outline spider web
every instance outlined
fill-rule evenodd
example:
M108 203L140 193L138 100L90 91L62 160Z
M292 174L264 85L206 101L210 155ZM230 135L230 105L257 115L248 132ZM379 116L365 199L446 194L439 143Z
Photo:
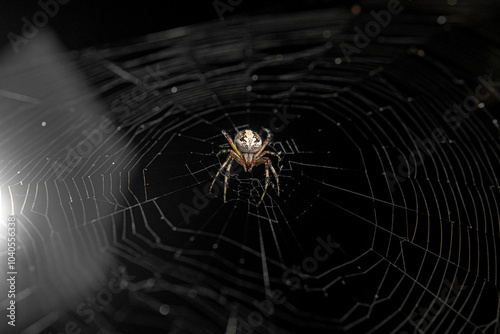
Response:
M499 223L499 127L494 115L498 110L498 79L493 56L499 47L485 36L443 22L464 19L462 8L448 5L438 9L442 19L432 20L417 10L401 13L349 63L339 46L343 41L353 43L353 26L362 27L373 19L365 11L358 17L339 9L274 17L237 19L157 33L124 44L41 58L29 65L15 65L3 70L2 110L11 111L2 121L2 220L9 211L18 219L18 328L28 333L63 331L72 322L86 333L104 332L255 333L347 332L352 333L499 333L498 253ZM221 131L228 131L232 137L240 130L252 129L262 134L265 127L274 133L269 149L283 156L281 163L271 156L281 182L278 197L273 176L264 201L258 205L265 181L263 165L247 173L236 165L229 175L226 204L222 199L222 175L211 194L208 189L225 156L215 154L229 146ZM469 114L462 111L479 91L484 97ZM108 293L110 279L120 276L119 290ZM3 310L9 305L4 293L1 300ZM78 312L82 304L94 314ZM89 303L106 294L100 305ZM471 52L470 44L485 52Z

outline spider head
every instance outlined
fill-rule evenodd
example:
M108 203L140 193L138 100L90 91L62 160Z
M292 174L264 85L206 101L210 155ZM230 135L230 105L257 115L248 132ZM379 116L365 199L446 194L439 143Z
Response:
M237 133L235 137L234 142L236 146L241 153L257 153L261 149L262 145L262 140L260 136L254 131L248 130L244 130Z

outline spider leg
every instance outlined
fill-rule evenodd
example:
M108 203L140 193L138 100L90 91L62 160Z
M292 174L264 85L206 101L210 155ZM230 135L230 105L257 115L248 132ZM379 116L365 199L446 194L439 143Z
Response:
M269 165L274 176L276 180L277 187L277 191L278 197L280 192L279 183L279 179L277 174L273 166L271 161L269 159Z
M269 180L269 159L268 159L264 161L266 162L262 162L265 164L265 185L263 193L260 200L257 205L260 205L267 191L268 186L270 181Z
M222 130L223 135L225 136L232 148L236 154L239 158L242 158L242 155L237 148L233 141L229 135L226 131Z
M262 153L269 142L271 138L271 133L269 129L264 128L264 129L267 133L267 137L263 144L261 148L255 155L257 157L261 156L261 152Z
M266 184L265 185L264 192L258 204L262 201L264 197L267 190L268 184L270 183L269 178L269 168L270 168L276 180L277 190L277 192L278 196L280 192L279 183L279 178L277 173L272 164L271 160L267 157L263 157L255 161L255 165L265 164L266 172L265 176L266 176L265 180Z
M269 151L264 151L260 154L261 155L256 157L257 159L262 157L266 155L267 154L269 154L277 157L281 162L282 158L279 154Z
M220 154L234 152L232 149L222 149L224 150L220 150L217 154L218 157Z
M226 176L225 174L224 189L224 203L226 203L226 192L227 188L228 178L232 164L234 160L235 159L231 156L230 155L231 159L227 167Z
M215 182L222 170L223 170L230 160L235 159L231 156L233 155L229 155L226 160L219 169L215 176L209 189L209 191L210 193Z

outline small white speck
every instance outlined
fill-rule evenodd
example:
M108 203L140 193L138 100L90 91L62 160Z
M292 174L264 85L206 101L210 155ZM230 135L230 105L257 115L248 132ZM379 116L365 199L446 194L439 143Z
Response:
M254 75L256 74L252 75L252 79L253 81L257 81L258 79L258 75Z
M335 64L337 64L338 65L342 63L342 59L339 57L335 58L335 62L334 60Z
M480 108L480 109L485 107L485 104L481 102L481 103L478 104L478 108Z
M47 123L46 122L42 122L41 124L44 128L45 127Z
M172 87L171 90L172 93L176 93L177 91L177 87Z
M441 15L441 16L438 17L436 21L438 24L442 25L446 23L447 21L447 20L446 16Z
M252 86L247 86L246 89L248 92L252 91Z
M159 313L163 315L167 315L170 311L170 309L169 305L165 304L162 304L159 308Z

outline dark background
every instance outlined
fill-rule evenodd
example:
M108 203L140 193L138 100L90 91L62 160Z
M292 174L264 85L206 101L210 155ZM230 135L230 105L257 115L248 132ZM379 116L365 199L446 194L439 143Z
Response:
M83 0L71 0L68 4L60 5L59 13L49 20L48 26L54 29L64 44L70 49L76 49L118 41L181 26L216 20L220 20L211 0L202 1L198 0L178 1L139 1L127 2L115 0L107 1ZM262 14L282 13L324 8L340 5L350 6L354 1L317 0L273 1L264 1L244 0L231 12L227 12L225 16L231 16L245 14L255 15ZM20 35L23 24L21 20L23 16L27 17L30 21L33 14L41 9L37 1L25 1L7 0L2 2L0 17L1 24L2 47L8 46L7 33L12 32Z
M122 41L152 33L188 25L220 20L213 0L159 1L126 2L115 0L104 1L90 0L71 0L66 4L60 5L58 14L50 18L46 27L53 30L68 49L77 50L87 47ZM451 6L444 1L418 1L404 0L406 12L414 11L418 15L431 15L441 9L443 14L459 14L459 22L453 22L455 29L457 24L477 30L487 30L489 34L499 33L500 27L497 20L500 11L499 1L483 0L462 0ZM245 15L253 16L265 14L281 14L336 7L348 9L357 4L364 6L364 10L371 7L376 8L386 7L388 1L370 0L366 1L344 0L300 0L288 1L240 0L233 11L228 11L224 14L226 18ZM7 34L12 33L22 36L21 30L23 25L22 18L26 17L31 23L34 14L42 9L37 1L33 0L4 0L0 6L0 32L2 48L11 47ZM218 0L227 4L229 0Z

